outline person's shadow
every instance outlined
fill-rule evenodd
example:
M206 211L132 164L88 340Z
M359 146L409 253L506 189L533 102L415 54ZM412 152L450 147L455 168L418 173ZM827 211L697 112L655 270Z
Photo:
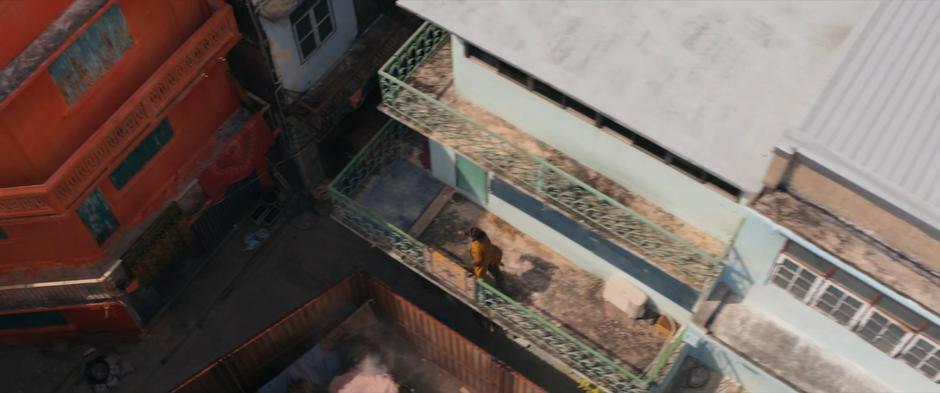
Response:
M528 254L524 254L519 257L520 261L531 263L531 268L519 274L507 274L504 270L504 292L518 302L525 303L529 301L532 294L542 292L547 290L558 267L551 263L539 257Z

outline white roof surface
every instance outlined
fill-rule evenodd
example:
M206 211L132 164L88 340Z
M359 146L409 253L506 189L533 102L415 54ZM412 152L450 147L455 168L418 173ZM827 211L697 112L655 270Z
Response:
M789 133L797 151L936 228L940 228L940 1L925 2L891 2L882 5L856 41L852 50L801 127Z
M748 191L758 191L774 148L788 130L798 126L840 63L858 31L878 5L874 2L773 2L763 1L689 2L566 0L527 0L453 1L401 0L397 3L612 117L637 132Z

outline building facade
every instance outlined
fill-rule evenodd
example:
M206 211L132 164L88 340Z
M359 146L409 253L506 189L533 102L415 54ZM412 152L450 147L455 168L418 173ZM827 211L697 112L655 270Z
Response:
M335 218L440 286L463 296L468 304L575 375L609 391L696 391L718 383L740 391L935 391L939 364L934 292L937 288L938 208L936 115L933 44L939 38L932 22L940 8L928 3L715 3L678 6L654 3L554 2L533 6L509 1L448 3L402 0L399 5L428 21L381 69L382 110L395 120L333 183ZM603 282L606 301L609 287L645 294L644 307L680 326L683 345L657 367L639 367L609 351L614 342L593 341L590 332L532 301L478 281L466 282L438 261L434 241L417 228L438 199L431 194L409 218L407 201L421 198L411 190L433 181L442 183L489 215L544 245ZM371 199L379 182L395 183L396 209L385 208ZM396 170L401 159L431 175L432 180L413 181ZM581 312L600 307L585 296ZM709 382L700 381L693 370L706 370Z
M390 0L228 0L234 8L239 27L247 38L232 51L238 78L249 90L271 104L273 116L283 130L282 151L290 158L299 174L300 187L311 192L325 177L318 146L336 127L345 116L360 108L366 97L374 93L374 75L383 62L411 33L419 22L416 18L400 10Z
M244 92L230 73L226 54L241 38L230 6L216 1L81 1L19 2L3 9L2 22L23 27L5 48L0 94L0 277L0 339L19 342L103 331L136 334L147 318L135 304L134 293L145 290L171 260L174 248L193 236L193 224L215 204L225 199L228 186L247 177L267 179L264 154L275 138L264 117L265 105Z

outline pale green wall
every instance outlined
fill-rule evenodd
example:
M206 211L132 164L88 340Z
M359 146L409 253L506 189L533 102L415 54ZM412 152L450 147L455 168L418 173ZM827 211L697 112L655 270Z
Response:
M799 240L794 234L790 233L756 212L750 211L729 253L727 267L719 280L728 284L734 292L744 296L743 302L751 305L772 317L783 327L814 343L825 352L837 354L861 369L888 388L900 392L940 392L940 387L899 359L893 358L882 352L845 327L836 323L817 310L795 298L787 292L766 281L784 243L788 238ZM857 275L849 271L854 276L866 282L872 283L871 277ZM833 257L820 255L826 259Z
M744 214L741 206L649 155L629 145L622 139L598 128L495 72L464 57L462 41L452 36L455 84L461 96L494 113L535 137L572 157L675 215L725 241L731 240Z

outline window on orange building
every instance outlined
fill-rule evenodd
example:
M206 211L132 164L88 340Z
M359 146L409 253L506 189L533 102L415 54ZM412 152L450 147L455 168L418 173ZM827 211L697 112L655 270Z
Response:
M93 23L74 41L49 65L48 70L59 89L69 104L76 102L85 92L117 62L131 45L134 41L128 32L124 17L118 4L114 4Z
M9 238L8 234L7 233L4 228L0 227L0 240L4 240Z
M333 19L329 0L305 0L290 13L290 19L294 36L300 51L301 59L306 60L335 30L335 25Z
M0 315L0 330L11 329L26 329L43 327L61 325L66 325L69 323L63 315L58 311L46 311L10 314L6 314Z
M168 144L173 135L173 131L168 121L164 118L156 127L115 169L110 175L109 178L116 190L122 189L131 179L136 174L166 145Z
M76 210L76 212L93 237L99 245L104 243L118 228L119 224L110 207L99 190L97 188Z

